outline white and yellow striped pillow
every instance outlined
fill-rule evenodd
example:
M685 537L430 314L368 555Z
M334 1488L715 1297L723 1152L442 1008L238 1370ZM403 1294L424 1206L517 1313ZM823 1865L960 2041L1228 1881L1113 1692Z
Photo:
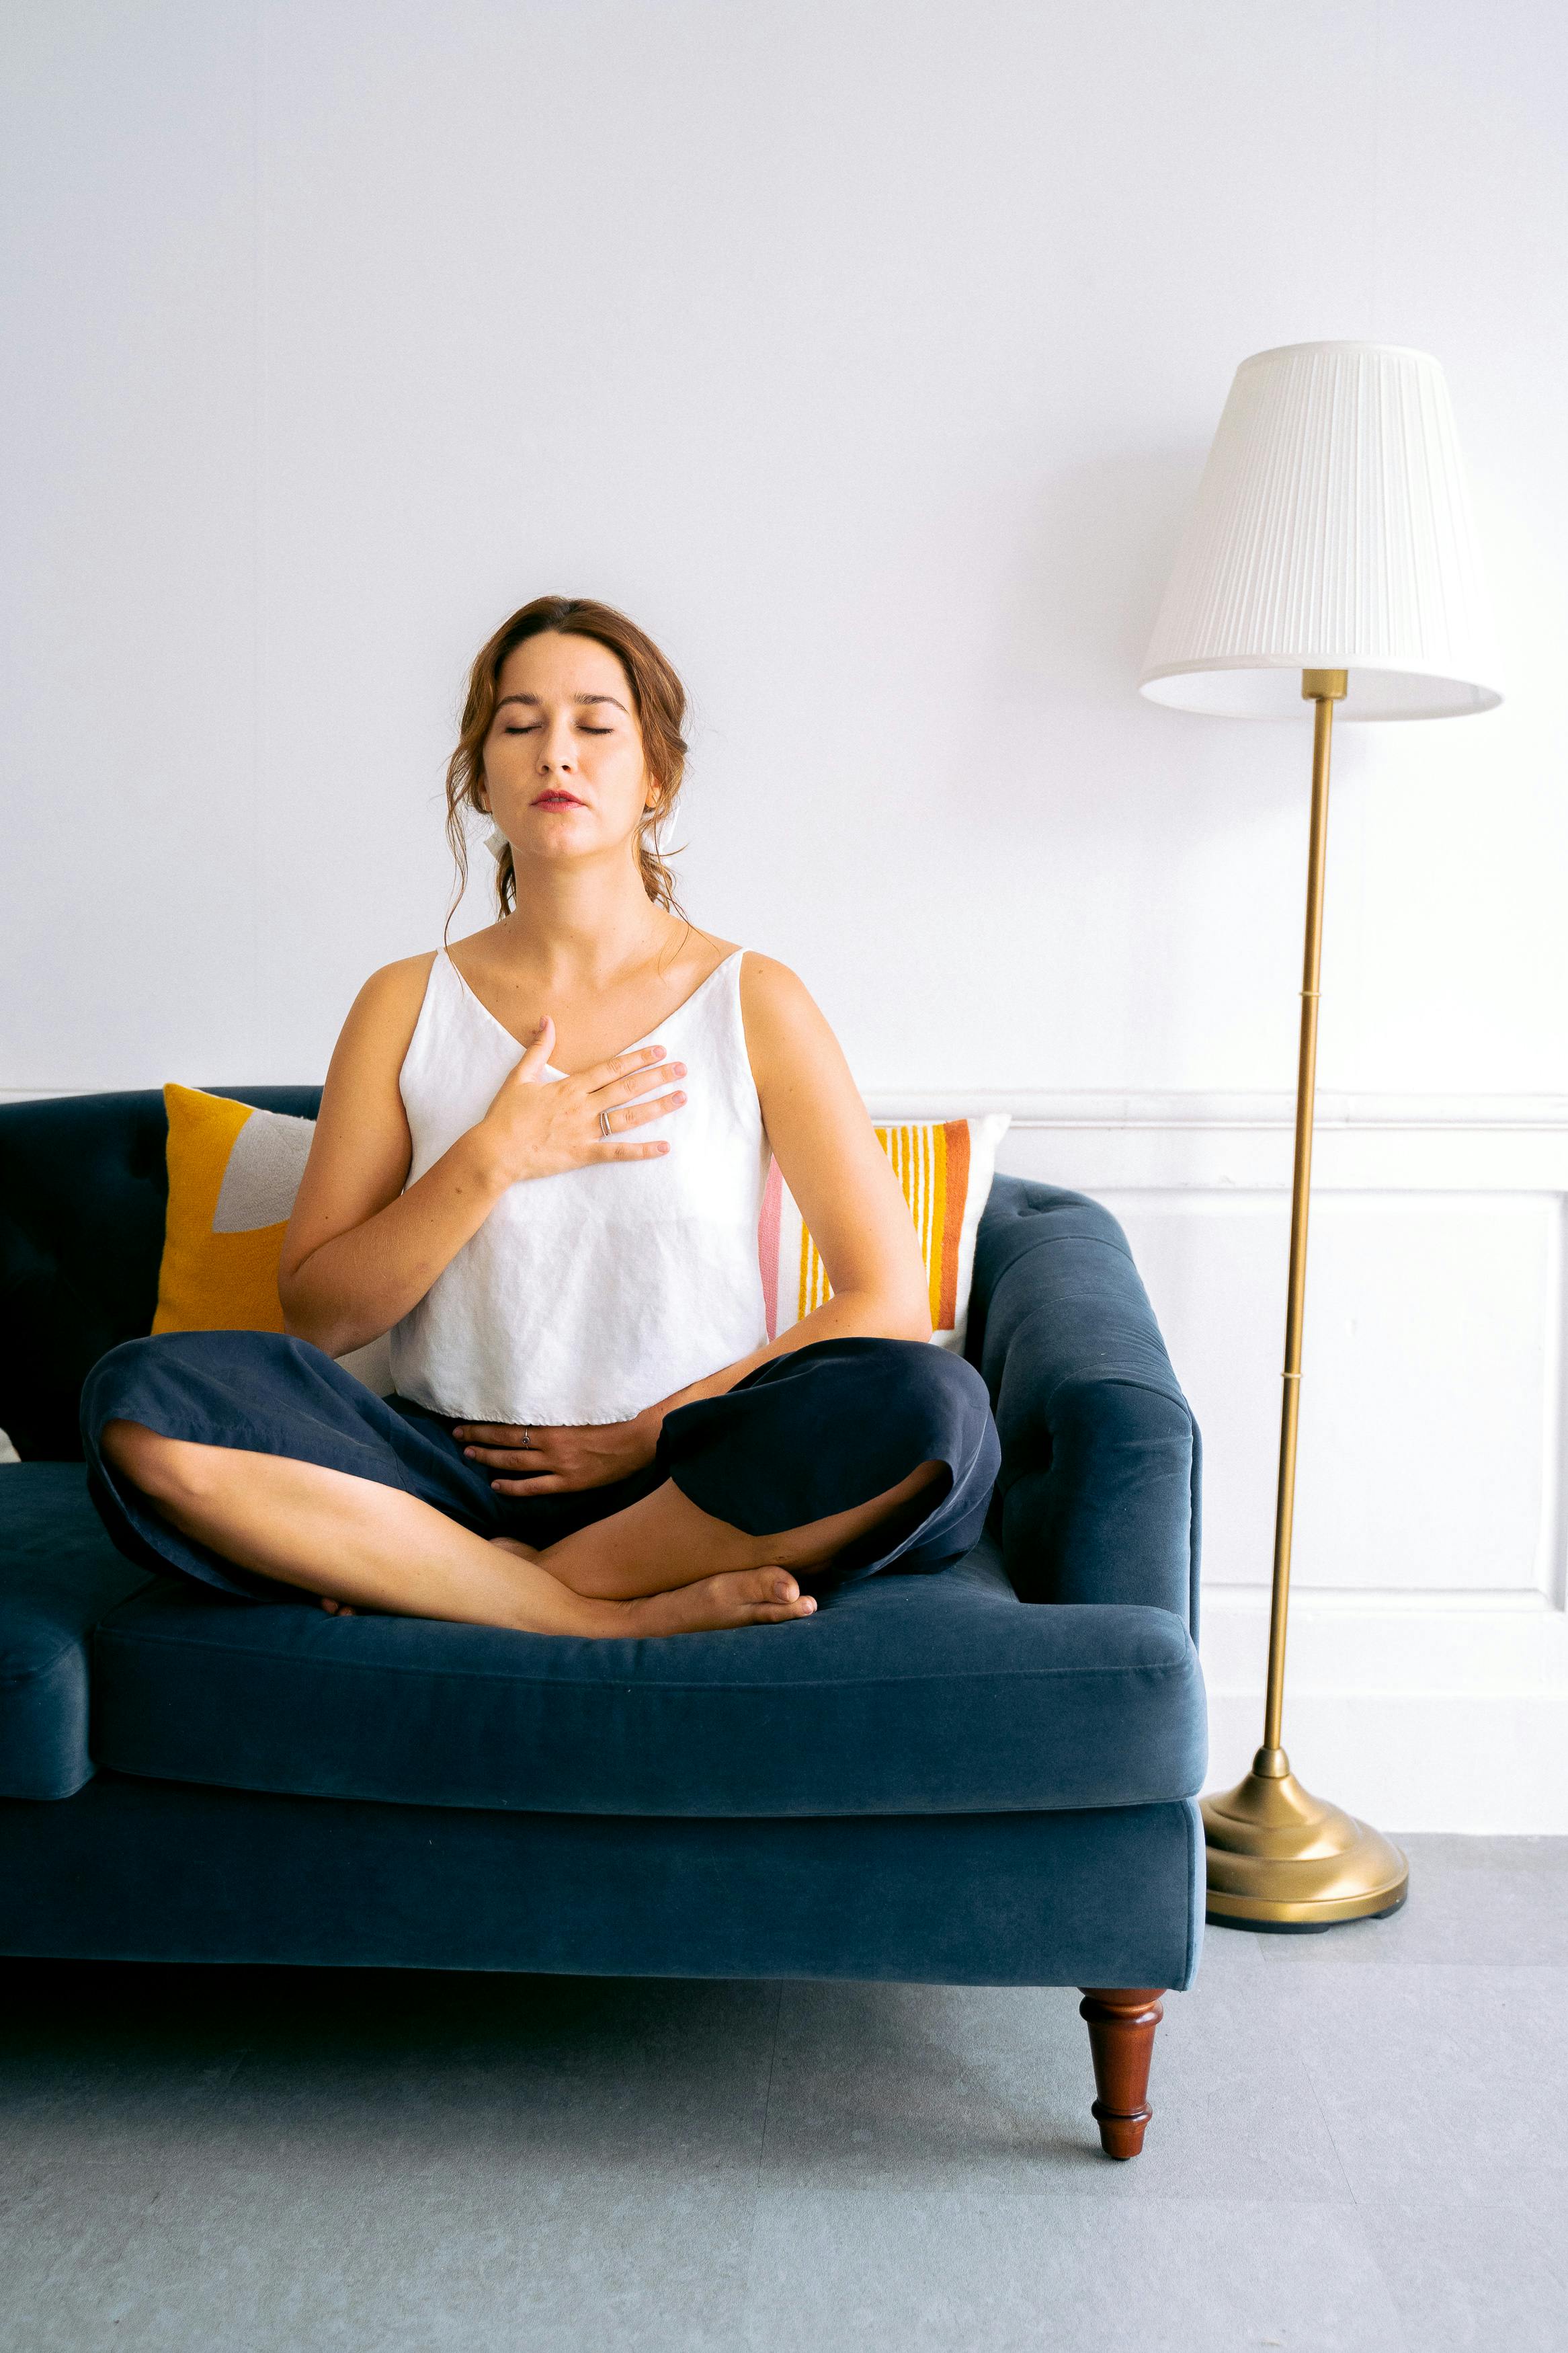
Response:
M971 1119L878 1125L875 1132L900 1178L919 1236L927 1270L934 1344L963 1353L977 1229L990 1191L999 1144L1010 1123L1009 1113L992 1113ZM832 1294L821 1257L775 1160L770 1165L758 1229L768 1338L803 1319Z

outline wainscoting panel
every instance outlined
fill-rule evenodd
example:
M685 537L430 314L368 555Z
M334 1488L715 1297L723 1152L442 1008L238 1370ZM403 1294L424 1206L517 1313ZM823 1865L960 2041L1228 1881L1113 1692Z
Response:
M1552 1279L1558 1209L1547 1196L1324 1192L1315 1195L1310 1228L1293 1560L1293 1578L1302 1589L1514 1592L1542 1590L1549 1569L1543 1548L1557 1466L1549 1460L1542 1403L1553 1369ZM1267 1585L1271 1571L1289 1237L1289 1197L1283 1193L1132 1193L1107 1187L1100 1196L1124 1226L1203 1431L1215 1510L1205 1525L1205 1575L1210 1587Z

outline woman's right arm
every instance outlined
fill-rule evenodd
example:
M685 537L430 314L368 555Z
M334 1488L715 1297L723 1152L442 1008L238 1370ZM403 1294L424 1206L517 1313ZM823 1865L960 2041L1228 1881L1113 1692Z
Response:
M676 1108L675 1097L637 1103L630 1099L676 1073L653 1067L663 1049L642 1049L563 1080L540 1083L555 1031L548 1018L501 1085L487 1113L404 1192L413 1150L398 1079L418 1017L433 958L423 955L383 968L364 985L349 1014L329 1067L309 1158L282 1246L278 1289L287 1331L338 1356L379 1336L416 1305L513 1182L598 1160L651 1157L668 1149L668 1142L605 1141L598 1134L598 1110L618 1106L621 1129Z
M419 955L377 971L359 992L334 1050L325 1082L312 1145L282 1247L278 1286L287 1330L337 1356L378 1336L415 1305L479 1225L509 1181L469 1129L406 1193L402 1190L412 1158L412 1141L397 1082L433 958Z

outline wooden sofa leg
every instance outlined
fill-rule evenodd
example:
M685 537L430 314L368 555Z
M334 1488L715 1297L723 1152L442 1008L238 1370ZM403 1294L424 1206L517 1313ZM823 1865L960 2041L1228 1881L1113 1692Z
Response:
M1151 2110L1146 2094L1155 2030L1163 2016L1162 1989L1083 1989L1080 2014L1088 2023L1097 2091L1091 2112L1099 2124L1102 2148L1112 2158L1128 2159L1141 2153Z

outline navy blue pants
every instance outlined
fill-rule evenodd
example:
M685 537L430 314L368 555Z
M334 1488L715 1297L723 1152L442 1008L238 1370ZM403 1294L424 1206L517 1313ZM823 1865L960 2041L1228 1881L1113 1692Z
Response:
M963 1357L934 1345L872 1337L828 1338L764 1361L723 1395L677 1408L665 1417L652 1463L621 1480L591 1489L523 1496L497 1495L490 1467L467 1461L448 1420L404 1398L380 1398L310 1342L279 1335L222 1331L133 1339L111 1350L92 1367L81 1394L81 1430L91 1497L119 1550L150 1568L181 1572L234 1595L299 1599L297 1589L238 1567L176 1529L102 1456L99 1440L110 1419L128 1419L169 1437L282 1456L363 1477L416 1495L477 1534L543 1546L639 1499L669 1479L703 1511L752 1535L773 1535L848 1509L896 1486L925 1460L945 1462L951 1476L924 1516L900 1541L876 1530L839 1555L827 1572L837 1582L885 1569L933 1570L964 1556L980 1536L1001 1458L984 1380Z

